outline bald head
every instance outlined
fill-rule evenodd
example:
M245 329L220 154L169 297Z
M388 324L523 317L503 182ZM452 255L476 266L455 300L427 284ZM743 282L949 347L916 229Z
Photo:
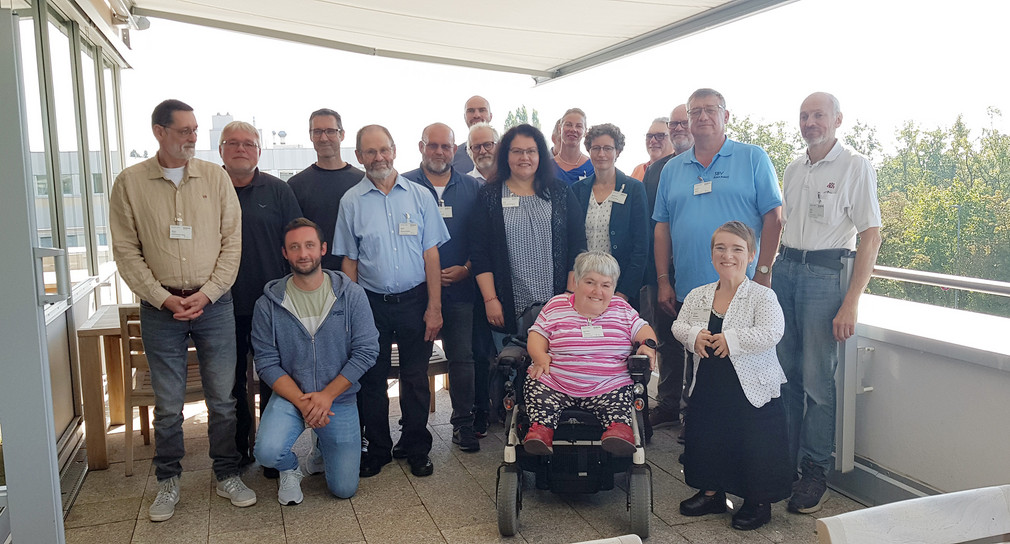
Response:
M492 116L488 100L480 96L476 95L466 101L464 112L464 119L468 127L480 122L490 123Z
M455 138L452 129L444 123L434 123L424 128L419 146L419 150L422 155L422 167L428 174L437 175L444 175L450 170L453 157L456 151Z
M670 140L674 149L674 153L679 155L691 148L694 144L694 139L689 129L687 108L684 104L676 106L671 112L669 127Z

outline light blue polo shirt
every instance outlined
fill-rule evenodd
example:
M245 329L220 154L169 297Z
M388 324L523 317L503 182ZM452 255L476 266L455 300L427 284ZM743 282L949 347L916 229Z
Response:
M764 214L783 204L777 178L773 165L765 151L759 147L727 139L707 169L695 159L694 148L669 160L661 172L653 220L669 223L672 241L676 296L680 302L694 288L719 280L711 261L711 237L718 227L731 220L742 221L755 231L759 246ZM695 185L702 181L711 182L712 192L695 195ZM748 277L753 277L757 260L757 255L747 270Z
M356 185L349 189L341 200L335 229L332 253L338 256L345 256L358 261L358 283L367 290L383 294L394 294L407 291L425 281L423 251L439 246L451 239L436 204L427 189L397 174L396 182L389 194L382 193L366 176ZM416 234L407 234L414 229L409 225L416 225ZM402 234L401 224L406 228Z

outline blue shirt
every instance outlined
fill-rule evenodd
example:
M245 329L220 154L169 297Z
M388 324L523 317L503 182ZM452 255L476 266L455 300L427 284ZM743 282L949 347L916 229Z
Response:
M588 159L580 165L568 171L563 170L556 160L551 158L555 177L565 182L569 186L594 174L594 169L590 160Z
M453 167L450 179L443 192L441 205L451 209L451 217L443 217L451 239L439 247L440 266L444 269L453 266L462 266L470 259L470 222L477 205L477 195L481 185L472 177L460 173ZM442 302L469 302L473 301L474 281L471 276L463 280L442 288ZM436 190L422 169L419 168L403 174L403 176L427 189L435 201L439 202Z
M421 186L397 174L396 182L388 195L379 190L366 176L346 193L341 200L334 235L333 254L358 261L358 283L367 290L383 294L394 294L408 291L425 281L423 254L425 250L445 244L450 238L435 202ZM416 234L401 234L401 229L409 232L416 228Z
M764 214L783 204L774 167L765 151L759 147L727 139L707 169L697 161L693 148L670 159L662 170L653 217L656 222L668 222L672 239L676 297L680 302L694 288L717 281L718 276L711 262L711 238L717 228L728 221L735 220L743 222L755 231L759 247ZM694 195L695 187L700 181L711 182L711 192ZM758 257L747 268L748 277L753 277Z

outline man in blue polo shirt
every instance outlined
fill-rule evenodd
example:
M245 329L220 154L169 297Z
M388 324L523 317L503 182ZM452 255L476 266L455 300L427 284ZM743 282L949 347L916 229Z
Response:
M694 288L716 281L718 276L711 262L710 242L714 230L729 220L743 221L758 235L759 250L754 262L748 266L748 276L768 288L771 282L770 268L776 253L782 226L781 212L782 200L774 168L766 152L759 147L730 140L724 134L729 115L723 95L712 89L702 88L692 93L687 104L690 129L695 141L693 148L670 159L662 170L653 218L656 222L654 251L657 274L659 305L674 317L685 297ZM675 286L671 286L668 273L671 251L676 272Z
M452 441L463 451L470 452L478 451L480 446L474 431L474 400L475 370L472 340L474 283L470 273L468 225L474 209L480 185L474 178L456 171L450 163L456 150L453 131L446 124L434 123L423 130L419 148L422 155L421 167L402 175L427 189L437 204L441 215L448 229L451 239L438 248L441 271L443 325L441 334L448 361L448 373L451 384L450 396L453 409L450 421L454 427Z
M429 456L433 437L426 428L430 401L427 370L433 342L442 327L441 302L441 271L438 248L450 238L435 202L424 188L398 174L393 167L396 151L392 137L386 127L371 125L359 129L356 139L356 157L365 168L365 177L345 194L341 201L335 229L333 254L343 256L342 271L365 289L379 333L379 354L376 364L362 376L358 404L368 448L361 461L360 477L369 477L379 473L382 466L390 462L393 449L406 457L415 476L428 476L434 471ZM389 430L387 382L391 359L391 344L398 345L401 408L403 427L400 440L394 449Z

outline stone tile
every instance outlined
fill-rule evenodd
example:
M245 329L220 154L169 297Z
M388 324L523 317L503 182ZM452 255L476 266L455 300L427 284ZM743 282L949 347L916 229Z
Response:
M286 544L287 542L283 525L278 524L272 527L266 527L262 528L215 534L209 536L208 544L246 544L250 543L263 544Z
M688 541L694 544L767 544L771 541L758 531L735 531L730 526L730 513L694 518L694 522L677 525L673 528L678 532Z
M130 477L125 477L125 467L123 463L112 463L108 470L94 471L89 471L76 500L74 504L84 504L126 498L143 497L148 481L147 475L150 470L151 460L139 460L134 462L134 475Z
M387 513L409 507L420 506L422 502L415 492L406 474L410 470L405 461L395 461L383 467L380 473L369 478L364 478L360 480L357 493L351 500L356 515L376 513Z
M142 500L141 496L133 497L101 502L75 504L64 521L65 528L72 528L106 524L123 521L137 521L138 513Z
M216 495L216 491L211 491L209 530L210 535L275 526L281 526L283 522L280 510L280 505L276 499L276 485L272 481L262 478L244 478L245 483L257 493L257 503L249 507L238 508L232 505L229 500ZM217 484L213 481L212 486Z
M497 521L494 522L442 530L442 536L448 544L474 544L497 543L513 543L518 544L526 542L520 534L513 537L502 537L498 531Z
M331 495L324 497L306 495L305 501L299 505L281 507L286 536L293 542L329 542L338 543L354 542L365 540L350 500L336 498Z
M444 543L442 536L431 517L422 505L409 507L392 509L385 512L374 512L366 514L358 514L358 520L367 541L388 544L404 543L405 544ZM395 511L395 516L389 513Z
M679 503L693 495L697 492L666 471L653 467L653 513L669 525L676 525L696 521L696 518L682 516L679 512Z
M68 528L65 532L66 544L129 544L133 536L136 520L128 520L107 524L73 528Z
M155 523L146 519L147 512L145 507L142 518L137 521L133 539L133 544L192 544L208 542L209 516L209 510L205 508L201 510L185 510L180 508L184 503L180 503L173 517L167 521Z
M772 518L770 523L756 530L772 542L779 543L817 543L817 538L815 532L815 520L813 516L802 514L795 514L787 512L786 507L787 501L780 501L772 505Z
M125 426L116 426L112 431L107 434L107 452L110 463L124 462L125 458ZM143 442L143 438L140 432L139 419L135 419L133 438L134 448L134 460L145 459L151 459L154 455L154 450L153 429L151 443L146 446Z
M524 539L531 543L575 542L598 539L603 536L588 523L562 496L543 490L534 489L531 477L523 483L523 507L519 515L519 530Z

